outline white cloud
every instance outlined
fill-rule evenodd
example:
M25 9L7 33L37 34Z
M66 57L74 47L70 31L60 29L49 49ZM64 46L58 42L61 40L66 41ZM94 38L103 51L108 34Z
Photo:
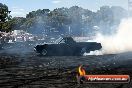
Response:
M53 0L52 3L57 4L61 2L60 0Z
M26 17L27 11L21 8L17 7L12 7L11 10L10 16L11 15L14 17Z

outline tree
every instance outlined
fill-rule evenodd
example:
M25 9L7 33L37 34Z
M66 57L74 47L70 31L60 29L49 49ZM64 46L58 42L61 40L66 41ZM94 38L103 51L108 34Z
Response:
M33 18L39 16L43 16L47 15L50 11L49 9L42 9L44 10L39 9L36 11L28 12L30 13L26 15L26 18Z
M112 29L112 26L116 26L114 25L118 26L119 22L120 24L121 19L127 16L126 14L127 14L126 10L120 7L116 6L111 7L107 6L103 6L99 8L101 9L97 11L96 14L95 21L96 19L98 24L96 24L100 27L100 31L104 34L109 34L112 32L110 31L115 31L116 27L115 29Z
M6 22L4 21L8 20L8 14L11 12L7 9L9 8L4 4L0 3L0 21L2 22Z
M13 31L14 30L22 30L23 28L22 27L25 22L26 22L26 18L22 17L15 17L13 18L9 21L11 25L10 25Z
M11 12L7 9L9 8L4 4L0 3L0 31L4 31L9 32L11 29L10 24L11 23L7 21L11 20L11 18L8 14Z
M98 26L100 30L98 31L103 31L104 33L108 32L107 33L111 31L112 27L112 26L117 25L117 27L119 23L122 18L125 17L126 10L120 7L115 6L117 7L102 6L97 12L93 12L87 9L84 9L80 7L76 6L73 6L69 8L63 8L65 7L59 8L57 8L52 11L51 11L48 9L39 9L35 11L29 12L26 16L26 18L21 18L19 17L11 19L12 29L22 30L26 30L31 33L38 34L54 35L56 31L56 35L63 34L75 36L80 36L84 35L87 36L90 34L92 35L94 32L94 26Z

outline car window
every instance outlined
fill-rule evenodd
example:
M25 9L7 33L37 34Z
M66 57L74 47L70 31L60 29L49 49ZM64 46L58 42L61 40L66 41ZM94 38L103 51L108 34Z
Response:
M54 42L57 44L61 42L63 38L61 37L59 38Z
M60 44L61 43L65 43L65 40L61 40Z

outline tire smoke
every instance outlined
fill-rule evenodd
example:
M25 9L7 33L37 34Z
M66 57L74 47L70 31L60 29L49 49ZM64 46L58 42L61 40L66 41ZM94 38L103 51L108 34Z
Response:
M132 50L132 18L125 18L127 19L123 19L119 25L119 27L117 29L116 33L112 35L106 36L102 35L101 33L97 33L96 38L95 37L94 41L101 43L102 47L102 48L101 50L91 51L91 52L86 54L86 53L83 55L98 55L111 54L115 54L127 52L131 52Z

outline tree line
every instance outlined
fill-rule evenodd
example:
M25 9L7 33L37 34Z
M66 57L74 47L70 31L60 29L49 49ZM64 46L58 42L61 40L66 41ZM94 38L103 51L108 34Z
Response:
M46 9L39 9L36 11L29 12L26 16L27 17L13 17L13 18L9 15L10 11L9 11L7 6L1 3L0 4L0 31L4 31L8 32L14 30L24 30L30 33L35 34L53 35L62 35L60 34L67 35L76 36L80 36L85 35L83 36L91 35L97 30L105 34L108 34L115 29L114 27L118 26L120 22L121 19L127 16L127 11L121 7L117 6L111 6L113 7L105 6L100 7L100 9L95 12L91 11L87 9L83 9L82 7L74 6L67 8L61 7L63 8L57 8L51 11L52 10Z

